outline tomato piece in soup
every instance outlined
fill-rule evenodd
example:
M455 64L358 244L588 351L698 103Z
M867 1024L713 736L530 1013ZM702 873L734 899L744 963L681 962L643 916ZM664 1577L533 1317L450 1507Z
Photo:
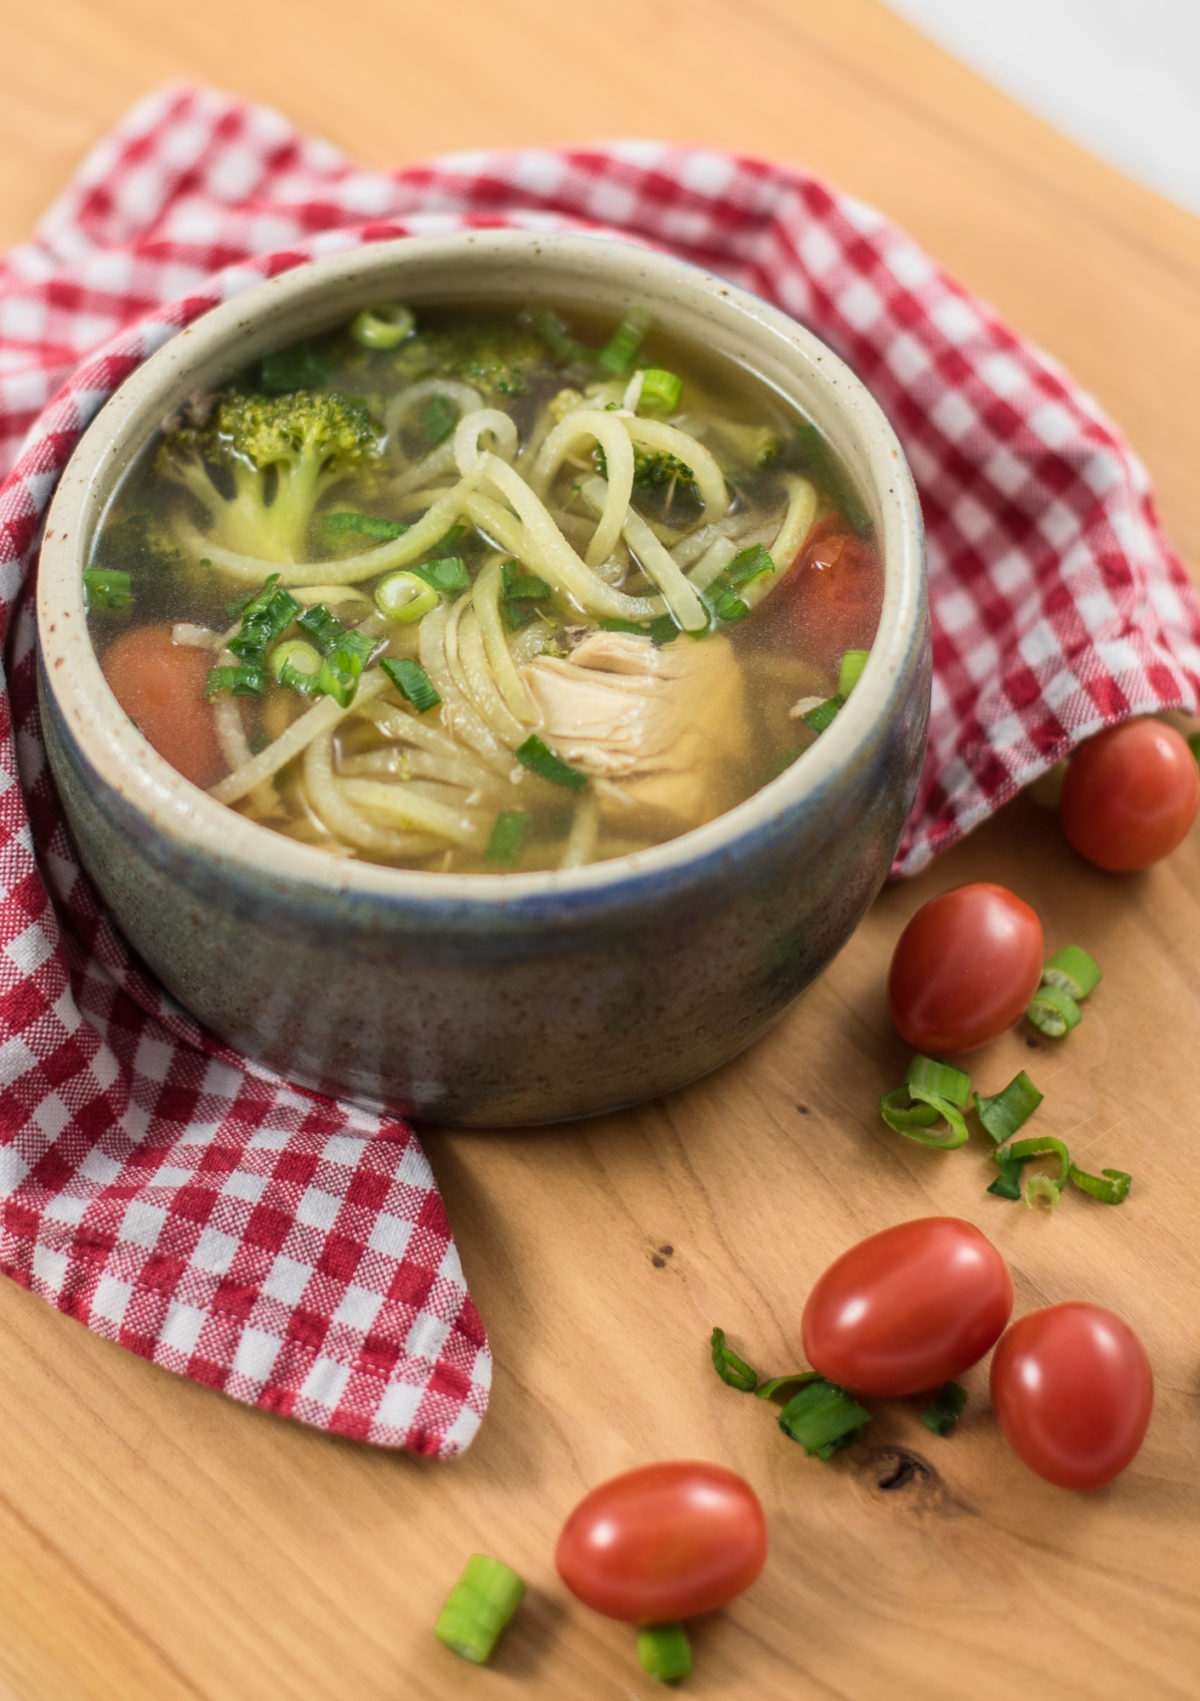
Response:
M803 548L768 602L770 620L788 649L807 656L835 661L848 649L868 649L875 638L882 603L883 575L877 551L836 515L827 515L812 528Z
M203 695L212 658L206 651L173 643L170 626L164 623L134 628L122 634L103 652L101 669L122 710L137 726L149 743L185 778L202 787L213 785L228 768L218 743L212 707Z

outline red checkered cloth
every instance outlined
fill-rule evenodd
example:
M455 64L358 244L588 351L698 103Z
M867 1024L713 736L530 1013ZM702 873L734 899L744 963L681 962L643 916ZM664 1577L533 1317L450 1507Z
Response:
M1173 706L1195 711L1200 690L1200 610L1157 520L1146 475L1113 426L1048 358L1021 340L875 211L789 168L719 152L645 142L453 156L391 174L363 171L273 113L202 89L173 87L148 99L95 151L35 235L0 268L0 275L0 594L10 671L0 729L0 1268L91 1328L164 1366L251 1403L342 1434L447 1458L469 1443L485 1408L491 1360L427 1162L407 1125L297 1090L232 1054L173 1004L126 949L77 866L43 762L34 697L32 613L20 594L52 487L82 430L124 375L206 309L310 257L396 236L482 225L605 229L668 250L739 282L805 322L839 351L874 391L900 435L921 491L928 531L935 673L930 753L894 872L914 873L1102 723Z

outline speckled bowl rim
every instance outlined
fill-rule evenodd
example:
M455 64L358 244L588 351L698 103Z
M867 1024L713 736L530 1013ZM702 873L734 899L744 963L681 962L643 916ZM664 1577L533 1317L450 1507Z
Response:
M100 776L154 825L221 864L237 862L333 892L437 903L493 904L542 895L600 897L644 876L670 877L715 855L726 855L823 790L898 706L924 616L924 554L920 505L900 444L879 405L849 367L805 327L729 280L649 248L598 235L495 229L389 239L304 263L207 312L154 353L122 383L86 431L64 473L47 521L38 585L38 632L46 678L70 732ZM583 264L630 277L630 293L654 303L680 293L731 330L790 346L799 365L820 371L844 440L856 442L874 488L862 492L874 508L885 567L885 591L877 638L854 693L818 742L781 775L724 814L661 845L578 869L496 874L454 874L404 870L338 856L277 834L219 803L178 775L126 718L107 687L86 630L81 574L98 515L95 493L117 459L124 469L147 439L145 413L159 399L159 421L188 393L186 378L217 350L348 277L361 279L361 302L383 299L397 266L457 254L473 265L531 260L530 296L553 300L556 292L542 281L547 268ZM250 360L272 344L268 337L243 356ZM816 422L828 434L829 418Z

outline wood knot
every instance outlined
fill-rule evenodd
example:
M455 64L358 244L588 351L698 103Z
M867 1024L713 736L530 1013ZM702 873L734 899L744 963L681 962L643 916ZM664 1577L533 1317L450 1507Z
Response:
M666 1267L667 1261L673 1256L674 1250L673 1245L665 1244L660 1246L651 1255L651 1262L654 1267L660 1269Z
M890 1506L918 1519L931 1515L942 1516L961 1511L936 1468L920 1455L901 1445L881 1445L872 1448L850 1449L845 1457L855 1463L858 1479L872 1498L886 1499Z
M887 1492L909 1488L912 1484L936 1481L936 1473L916 1455L901 1447L881 1449L875 1460L877 1486L881 1490Z

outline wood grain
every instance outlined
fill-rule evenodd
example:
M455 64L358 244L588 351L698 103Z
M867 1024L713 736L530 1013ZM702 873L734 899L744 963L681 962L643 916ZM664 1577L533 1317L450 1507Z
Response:
M1054 819L1022 799L918 881L888 889L825 978L750 1055L672 1098L571 1130L429 1136L428 1147L498 1359L492 1407L476 1445L452 1467L370 1452L243 1409L131 1358L9 1284L0 1285L0 1689L17 1701L238 1701L532 1696L578 1701L654 1694L633 1663L629 1631L577 1609L555 1580L550 1555L561 1518L586 1487L642 1458L695 1455L728 1462L759 1486L771 1520L773 1559L744 1601L696 1627L693 1695L743 1698L1180 1698L1200 1696L1200 1359L1195 1228L1200 1212L1192 1107L1200 1097L1200 839L1148 874L1119 880L1086 869L1064 848ZM66 0L35 10L6 1L5 101L0 106L0 239L18 240L88 147L133 99L168 76L196 75L269 101L372 164L394 163L445 148L645 132L736 147L801 162L876 203L1077 373L1122 423L1154 472L1169 525L1191 561L1199 561L1200 223L1118 177L971 77L870 0L741 0L628 0L419 8L367 0L342 19L304 0L217 1L168 13L148 0ZM1013 1266L1020 1310L1069 1296L1109 1303L1140 1330L1158 1372L1158 1405L1144 1452L1122 1480L1096 1496L1069 1496L1034 1479L999 1441L978 1368L961 1430L941 1441L920 1427L916 1402L883 1403L863 1445L822 1466L783 1439L766 1408L720 1385L706 1363L707 1331L719 1321L751 1360L776 1371L798 1363L798 1315L810 1280L849 1241L894 1221L933 1211L968 1215L996 1239ZM1082 1025L1061 1049L1013 1031L977 1061L977 1084L993 1089L1025 1065L1048 1096L1041 1115L1083 1164L1131 1169L1136 1189L1118 1212L1072 1197L1053 1217L988 1198L985 1152L930 1153L886 1134L873 1107L907 1062L885 1016L882 972L902 922L932 892L971 877L1011 883L1043 914L1051 943L1084 942L1107 969ZM439 1602L473 1548L495 1551L523 1572L532 1591L491 1669L465 1671L429 1635Z

